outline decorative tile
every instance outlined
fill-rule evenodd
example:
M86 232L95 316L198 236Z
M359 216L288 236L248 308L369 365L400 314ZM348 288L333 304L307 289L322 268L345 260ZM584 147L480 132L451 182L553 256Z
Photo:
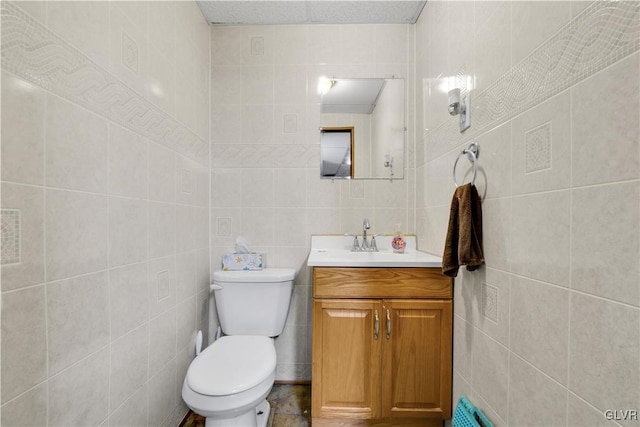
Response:
M219 237L230 237L231 235L232 226L232 222L231 218L218 218L217 221L216 235Z
M2 209L0 214L1 218L0 236L1 252L0 264L2 265L15 264L20 263L20 210Z
M193 183L191 171L184 169L182 170L181 179L181 183L182 193L188 194L192 194Z
M286 133L296 133L298 130L297 119L297 115L293 114L285 114L283 120L283 132Z
M208 154L208 143L143 97L138 94L75 48L26 14L11 1L3 1L0 6L1 24L1 63L2 69L62 97L152 140L170 148L205 166ZM130 45L124 59L132 65L136 56L131 51L134 46Z
M484 283L482 285L482 312L483 316L496 323L498 323L498 288L488 284Z
M551 168L551 123L549 122L530 130L525 133L525 173L530 173Z
M123 46L122 53L122 63L126 66L132 71L137 74L138 70L139 56L138 47L136 43L127 33L123 31L122 34L122 40Z
M166 270L157 273L157 279L158 301L159 301L169 296L169 272Z
M640 1L595 1L549 39L482 92L474 96L471 113L472 127L463 134L459 134L457 120L447 120L427 133L427 158L439 156L457 147L462 141L499 125L557 94L640 49Z
M251 40L251 54L254 56L259 56L264 55L264 38L262 37L252 37Z

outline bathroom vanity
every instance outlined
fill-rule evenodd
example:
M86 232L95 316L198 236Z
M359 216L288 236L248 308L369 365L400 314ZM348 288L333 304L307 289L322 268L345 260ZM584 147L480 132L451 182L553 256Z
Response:
M308 265L313 266L312 421L314 426L356 425L361 426L415 426L442 425L444 419L451 419L452 343L452 280L441 273L438 258L418 252L403 254L384 253L372 254L344 254L344 264L338 250L316 248L315 256L313 244ZM408 263L411 257L423 258Z

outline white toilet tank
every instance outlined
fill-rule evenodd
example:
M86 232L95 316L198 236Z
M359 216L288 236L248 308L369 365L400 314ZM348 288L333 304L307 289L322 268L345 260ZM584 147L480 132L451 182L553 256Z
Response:
M295 269L266 268L260 271L215 271L213 277L213 286L217 311L222 331L227 335L259 335L273 337L282 333L288 313L292 292Z

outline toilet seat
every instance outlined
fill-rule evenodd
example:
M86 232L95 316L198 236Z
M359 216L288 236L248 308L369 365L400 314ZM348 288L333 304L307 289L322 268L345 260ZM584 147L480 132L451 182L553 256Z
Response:
M273 374L276 364L276 353L272 338L260 336L237 336L223 336L208 347L191 363L186 376L186 381L190 389L202 395L215 396L222 396L240 393L256 386Z

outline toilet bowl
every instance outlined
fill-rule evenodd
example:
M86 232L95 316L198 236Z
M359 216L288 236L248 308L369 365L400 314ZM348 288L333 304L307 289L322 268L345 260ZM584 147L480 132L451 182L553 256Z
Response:
M190 366L184 381L182 393L184 400L193 411L206 417L206 426L265 426L269 416L270 408L265 399L272 387L275 379L276 355L273 339L261 336L223 336L201 353Z
M215 271L212 287L221 328L225 335L215 341L193 360L184 379L182 391L183 400L192 411L206 417L206 427L265 427L269 419L270 407L266 399L274 384L276 368L276 355L274 338L283 331L291 299L295 269L265 269L261 271Z

